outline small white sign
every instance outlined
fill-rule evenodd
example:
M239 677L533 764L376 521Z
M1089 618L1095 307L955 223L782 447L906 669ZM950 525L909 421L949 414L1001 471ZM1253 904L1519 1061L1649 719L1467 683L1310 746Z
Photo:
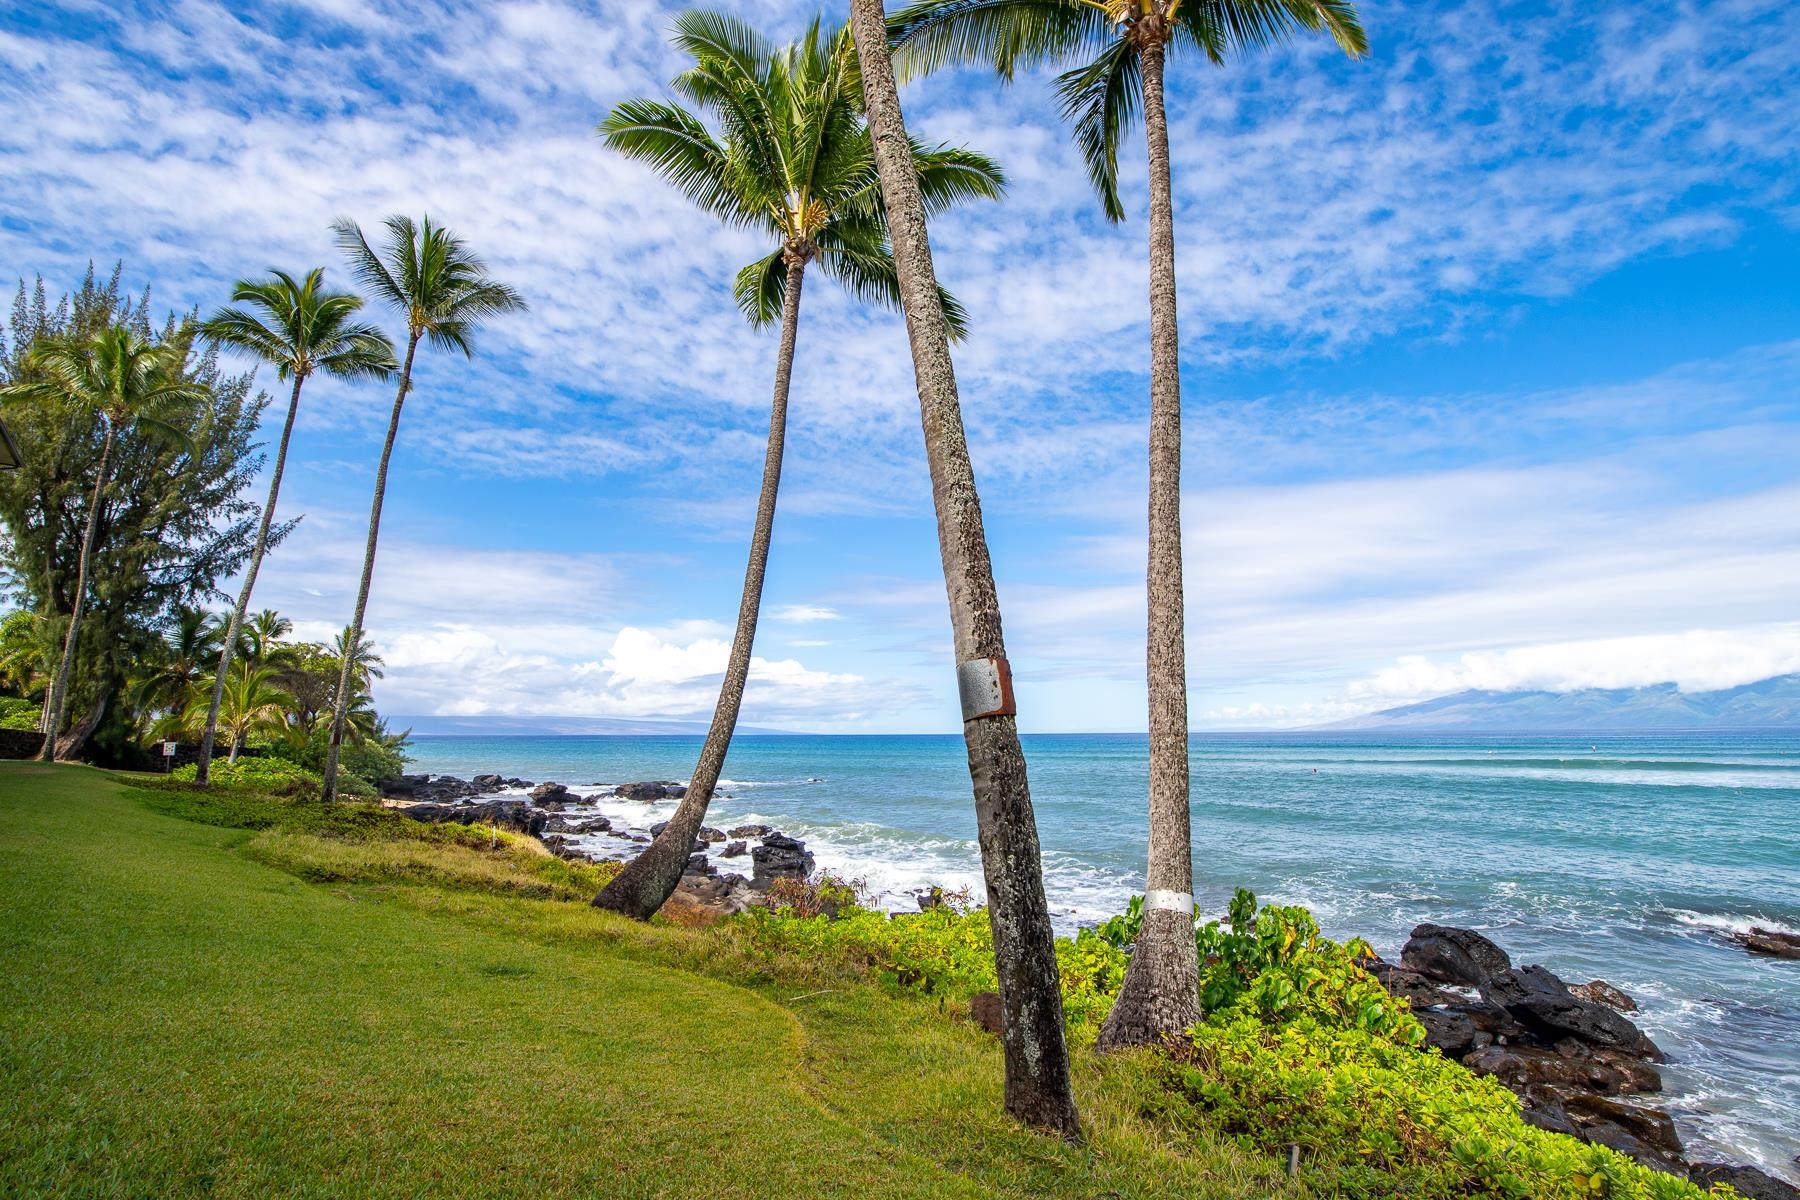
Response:
M170 758L174 757L177 753L178 743L174 741L166 741L162 743L162 756Z

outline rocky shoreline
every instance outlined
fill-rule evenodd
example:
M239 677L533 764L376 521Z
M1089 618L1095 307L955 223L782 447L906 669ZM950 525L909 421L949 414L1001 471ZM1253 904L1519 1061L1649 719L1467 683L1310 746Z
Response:
M1407 999L1427 1032L1427 1044L1478 1074L1495 1078L1521 1097L1524 1118L1533 1125L1617 1150L1643 1164L1705 1185L1726 1182L1750 1200L1800 1200L1800 1190L1752 1166L1687 1160L1671 1114L1638 1098L1662 1091L1662 1050L1625 1015L1639 1007L1631 997L1602 979L1569 985L1541 965L1514 966L1506 950L1474 930L1422 923L1402 947L1397 965L1375 957L1364 964L1392 994Z
M607 817L570 815L568 808L593 808L603 800L618 799L648 803L685 797L686 787L675 781L643 781L615 785L609 792L581 795L562 784L482 774L466 781L454 776L405 776L381 786L384 800L398 804L407 815L419 821L493 825L538 838L551 853L574 862L628 861L667 826L657 821L642 831ZM764 824L747 824L724 830L706 825L697 832L678 891L670 902L677 918L689 924L706 923L763 902L771 888L782 878L805 882L813 873L816 861L803 842ZM618 842L618 853L596 853L577 844L572 838L605 836ZM716 846L719 860L748 860L750 875L722 870L712 860ZM526 797L498 796L496 792L529 790Z
M1520 1096L1525 1118L1534 1125L1617 1150L1651 1167L1702 1183L1728 1183L1749 1200L1800 1200L1799 1189L1752 1166L1689 1160L1670 1114L1645 1099L1661 1092L1663 1053L1625 1014L1638 1010L1634 999L1601 979L1568 984L1540 965L1514 966L1506 950L1474 930L1424 923L1413 930L1394 963L1375 956L1364 964L1389 991L1408 1000L1427 1031L1427 1044L1479 1074L1493 1077ZM685 786L675 781L642 781L614 785L602 792L582 795L562 784L480 773L469 780L447 775L406 776L382 785L382 795L416 820L494 825L538 838L551 853L574 862L627 861L666 827L573 812L617 799L652 804L685 796ZM805 881L813 875L814 858L803 842L763 823L726 828L703 827L696 836L685 873L666 910L681 924L705 924L767 901L769 890L781 879ZM1757 928L1727 935L1752 955L1800 959L1800 934ZM733 867L748 859L749 875L721 868L714 858ZM601 836L616 844L607 850L593 845ZM920 892L920 908L929 907L933 897Z

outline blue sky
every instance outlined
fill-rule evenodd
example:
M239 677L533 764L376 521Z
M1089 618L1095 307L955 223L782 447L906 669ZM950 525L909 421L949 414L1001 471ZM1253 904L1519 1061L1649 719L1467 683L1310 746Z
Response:
M1374 54L1354 63L1311 43L1214 68L1190 58L1170 68L1184 368L1190 684L1197 728L1306 724L1468 687L1723 686L1800 667L1800 30L1800 10L1779 1L1401 4L1363 5ZM703 219L645 171L605 153L591 131L613 102L662 92L679 63L664 43L674 6L621 4L33 3L0 16L0 267L65 289L92 257L175 307L218 305L234 277L325 264L346 285L326 223L426 211L467 237L534 310L492 327L474 363L435 357L422 367L396 455L369 624L390 665L377 697L386 712L696 718L709 712L736 603L766 424L774 338L747 329L729 299L730 276L768 247ZM915 133L992 152L1010 173L1010 196L935 224L938 268L974 318L957 364L1028 730L1140 730L1147 333L1141 141L1125 159L1127 223L1104 224L1041 76L1005 88L969 72L923 80L905 94ZM805 293L784 490L745 722L771 728L924 731L956 728L945 609L910 371L898 318L860 309L818 280ZM257 594L319 637L348 618L387 392L318 382L308 387L282 510L306 519L267 565ZM732 6L777 39L801 29L817 7L761 0Z

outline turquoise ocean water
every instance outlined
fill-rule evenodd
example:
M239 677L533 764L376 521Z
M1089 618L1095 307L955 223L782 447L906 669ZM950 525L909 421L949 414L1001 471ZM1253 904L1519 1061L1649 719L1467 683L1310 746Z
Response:
M1800 931L1800 736L1394 737L1307 735L1196 735L1192 745L1196 898L1215 913L1238 885L1269 901L1308 904L1332 936L1362 935L1392 958L1414 924L1427 920L1481 928L1523 962L1542 962L1570 982L1604 977L1640 999L1640 1022L1669 1054L1665 1098L1694 1156L1747 1161L1800 1182L1800 963L1753 958L1723 935L1754 924ZM708 824L768 823L805 840L822 866L865 881L891 908L910 907L910 891L932 884L981 888L974 820L959 736L744 736L734 742ZM1051 908L1064 932L1116 912L1143 884L1147 772L1142 735L1039 735L1025 738ZM562 782L579 792L637 779L686 780L699 745L698 737L443 737L416 738L413 769L467 776L484 771ZM607 800L599 810L643 828L674 808ZM617 854L627 843L598 838L592 848Z

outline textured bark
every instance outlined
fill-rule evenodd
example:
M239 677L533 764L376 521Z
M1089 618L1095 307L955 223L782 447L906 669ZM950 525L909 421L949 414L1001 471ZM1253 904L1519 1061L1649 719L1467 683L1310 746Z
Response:
M1159 32L1152 31L1140 49L1150 196L1149 245L1151 328L1151 410L1149 452L1147 668L1149 768L1148 890L1191 896L1192 868L1180 501L1181 415L1177 305L1169 151L1163 92L1164 46ZM1198 965L1191 913L1152 908L1147 897L1143 926L1120 992L1098 1038L1101 1050L1153 1043L1178 1035L1199 1020Z
M46 700L43 728L46 735L38 757L42 761L54 761L59 751L58 740L65 714L69 681L72 671L80 623L85 607L93 545L115 440L116 427L109 417L84 532L78 566L76 590L57 672ZM76 749L88 736L84 732L79 739L71 740Z
M196 766L196 784L206 786L209 782L209 771L227 674L264 554L279 494L292 432L295 424L304 375L296 374L267 499L264 506L253 550L239 598L230 619L216 670L216 676ZM235 746L229 760L235 763L237 755Z
M77 756L106 713L109 703L109 697L103 693L83 718L74 725L59 741L57 747L57 757L61 760L71 760Z
M592 905L647 921L678 887L696 835L702 825L738 719L755 637L782 467L787 409L806 256L789 252L782 323L764 471L738 617L727 668L709 730L683 800L665 829L594 898Z
M852 0L852 23L878 171L889 222L919 396L957 663L977 658L1005 658L1000 613L926 227L926 219L891 66L881 0ZM1024 760L1013 715L966 720L964 726L1002 1005L1006 1110L1019 1120L1071 1138L1080 1134L1072 1091L1053 935L1043 889L1040 853Z
M412 330L377 473L362 571L356 603L344 654L334 706L329 745L323 778L322 800L334 801L340 754L351 689L354 657L360 642L373 573L388 470L406 397L410 389L410 375L420 335L420 331Z

